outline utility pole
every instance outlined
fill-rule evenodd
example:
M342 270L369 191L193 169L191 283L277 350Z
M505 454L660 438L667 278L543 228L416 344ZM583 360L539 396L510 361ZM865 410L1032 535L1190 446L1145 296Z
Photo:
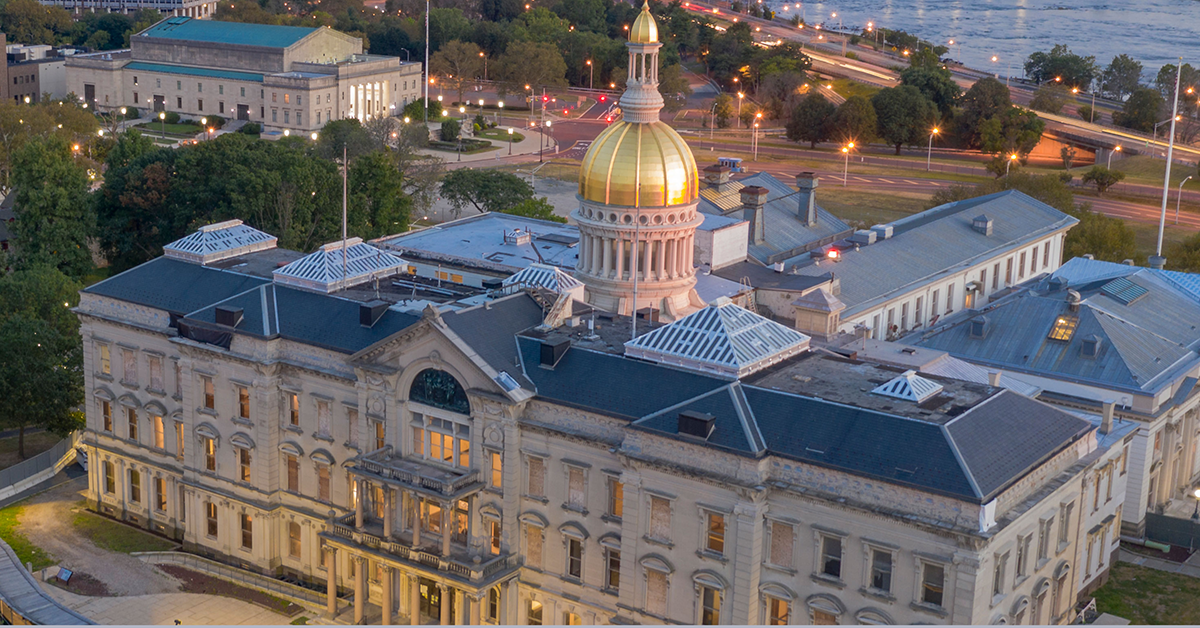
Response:
M428 124L428 110L429 98L428 94L429 76L429 24L430 0L426 0L425 25L425 53L423 90L424 98L423 108L424 112L424 122Z
M1165 265L1165 259L1162 255L1162 248L1165 226L1165 221L1168 198L1175 137L1176 121L1178 114L1179 91L1182 66L1182 57L1179 57L1176 71L1176 78L1173 107L1171 117L1168 147L1164 177L1160 222L1156 250L1156 255L1149 260L1151 268L1162 269Z

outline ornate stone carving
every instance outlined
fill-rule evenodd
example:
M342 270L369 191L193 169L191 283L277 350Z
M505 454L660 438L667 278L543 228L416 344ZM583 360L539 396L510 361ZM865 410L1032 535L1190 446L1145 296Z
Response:
M503 448L504 442L504 434L502 429L498 425L492 424L485 429L484 434L485 444L490 447L493 447L498 449Z

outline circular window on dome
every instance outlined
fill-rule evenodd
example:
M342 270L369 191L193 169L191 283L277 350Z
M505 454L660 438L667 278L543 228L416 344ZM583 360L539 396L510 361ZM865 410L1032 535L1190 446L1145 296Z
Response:
M640 224L644 225L648 224L648 220L647 216L643 215L641 217L640 215L638 220Z
M592 211L588 208L584 207L583 209L582 207L581 213L587 218L591 218L592 216Z
M631 224L632 220L632 216L628 214L626 214L622 216L622 222L625 224Z
M661 224L662 222L662 216L660 215L655 215L653 219L654 224Z
M617 222L617 215L614 213L610 213L607 219L611 222Z
M676 214L673 213L668 215L668 222L672 224L676 223L677 218Z

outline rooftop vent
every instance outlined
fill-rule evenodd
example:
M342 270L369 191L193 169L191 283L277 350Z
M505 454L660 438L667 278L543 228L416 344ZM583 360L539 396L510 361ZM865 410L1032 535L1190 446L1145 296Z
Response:
M909 370L897 377L873 389L873 393L917 403L921 403L944 390L942 385L920 376L914 370Z
M993 229L993 220L985 215L976 216L972 221L972 229L986 236L991 236Z
M371 328L380 319L387 310L389 306L387 302L379 300L374 300L364 303L360 303L359 314L360 312L360 326Z
M874 231L877 235L877 240L885 240L893 237L894 229L893 225L889 224L879 224L871 227L871 231Z
M854 243L861 245L867 245L874 244L878 236L877 232L870 230L865 230L861 229L856 231L848 240Z
M1082 299L1080 293L1074 290L1068 290L1067 304L1071 312L1077 312L1080 307Z
M1094 359L1098 356L1102 345L1102 339L1095 335L1090 335L1082 340L1081 347L1081 356L1085 358Z
M554 368L570 347L570 341L567 339L560 339L556 340L547 340L542 343L540 349L540 366L547 368Z
M534 263L502 281L504 286L533 287L539 287L548 289L559 294L573 293L579 301L583 301L583 283L556 266Z
M980 339L986 338L989 328L989 319L985 316L977 316L970 321L970 327L969 334L971 338Z
M504 234L504 243L508 245L526 245L531 242L533 234L528 230L517 228L510 231L506 231Z
M1048 282L1049 289L1056 292L1065 289L1069 286L1069 282L1066 277L1054 276Z
M220 325L231 327L236 327L243 321L243 308L219 305L215 309L215 322Z
M711 435L715 428L715 417L709 414L692 411L683 411L678 414L678 424L677 429L679 434L696 437L707 440Z

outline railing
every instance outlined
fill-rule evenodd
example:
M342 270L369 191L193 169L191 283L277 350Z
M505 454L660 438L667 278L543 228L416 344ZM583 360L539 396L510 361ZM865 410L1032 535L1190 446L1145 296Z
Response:
M6 543L0 540L0 624L25 625L90 625L95 623L78 613L63 606L43 591Z
M489 577L510 566L512 556L496 556L476 564L470 564L419 549L367 532L356 531L351 523L355 517L354 513L330 520L328 529L331 535L376 550L386 552L404 560L469 579L476 580Z
M326 594L260 574L240 569L185 552L133 552L134 555L147 562L172 564L202 572L215 577L272 594L302 605L322 607L326 604Z
M0 470L0 499L7 496L5 490L48 471L53 471L60 466L73 461L74 452L81 434L77 431L55 444L51 449L26 460L6 469ZM68 456L73 459L67 461Z
M422 488L433 491L442 495L450 496L468 486L476 481L477 471L472 469L467 471L461 476L452 480L443 480L436 478L430 478L419 473L401 469L363 457L358 460L357 464L362 470L383 478Z

